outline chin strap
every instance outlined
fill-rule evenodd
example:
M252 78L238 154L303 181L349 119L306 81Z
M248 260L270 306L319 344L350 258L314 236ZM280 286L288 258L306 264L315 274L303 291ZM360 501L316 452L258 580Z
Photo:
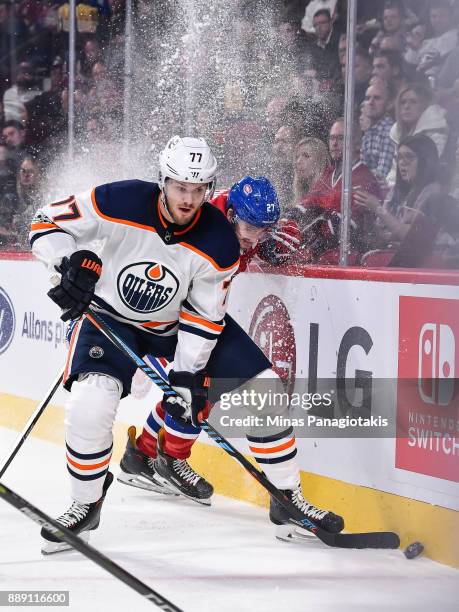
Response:
M169 209L167 201L167 197L165 189L167 187L164 185L162 192L161 190L161 195L160 197L161 203L163 206L168 215L173 219L173 217Z

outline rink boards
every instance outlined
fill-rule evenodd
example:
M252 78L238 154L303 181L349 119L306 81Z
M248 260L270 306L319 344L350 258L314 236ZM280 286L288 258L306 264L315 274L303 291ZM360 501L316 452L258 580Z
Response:
M400 532L402 545L421 539L430 558L458 567L459 449L457 393L459 330L459 275L399 271L393 272L328 269L289 270L287 274L253 272L237 276L233 283L229 311L267 353L290 394L320 390L321 384L345 377L348 387L335 395L333 410L322 415L335 418L359 414L387 419L391 426L357 434L351 428L338 431L298 426L296 432L304 488L312 502L344 514L348 530L389 529ZM65 330L56 307L46 298L47 274L42 265L29 259L0 259L0 424L20 430L65 360ZM250 478L220 450L203 439L193 450L193 462L223 494L265 505L267 500ZM115 430L115 459L119 459L125 443L126 424L141 425L159 394L138 372L132 397L122 401ZM34 432L38 436L62 444L64 391L58 393ZM241 449L246 450L244 439L235 440ZM310 413L306 408L302 414L306 420Z

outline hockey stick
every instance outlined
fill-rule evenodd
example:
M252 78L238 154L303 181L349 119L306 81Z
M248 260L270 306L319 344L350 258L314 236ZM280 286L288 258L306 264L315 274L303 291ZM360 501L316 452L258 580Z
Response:
M51 533L63 540L98 565L166 612L182 612L184 611L170 602L164 597L121 567L113 561L75 535L28 501L23 498L14 492L5 485L0 482L0 496L7 502L35 522L43 527Z
M6 470L37 422L43 412L49 403L54 394L62 382L64 372L64 368L63 366L58 375L48 390L46 396L38 406L30 417L23 430L16 440L12 448L0 465L0 478L2 477Z
M210 424L204 419L201 423L202 429L223 449L244 467L267 491L275 499L295 518L290 518L289 522L305 529L314 534L323 542L329 546L344 548L398 548L400 544L399 536L393 532L374 532L347 534L333 534L328 532L304 517L301 513L286 496L269 481L265 474L257 469ZM167 396L177 396L175 392L164 379L142 359L131 350L125 343L107 324L100 316L91 309L87 309L86 316L119 350L132 360ZM156 359L150 355L152 365L156 364Z

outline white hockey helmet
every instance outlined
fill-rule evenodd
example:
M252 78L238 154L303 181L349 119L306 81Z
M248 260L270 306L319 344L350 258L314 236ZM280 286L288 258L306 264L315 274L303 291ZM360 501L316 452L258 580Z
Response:
M212 198L216 183L216 178L217 162L207 142L202 138L198 138L173 136L168 142L163 150L159 153L159 164L158 185L162 191L164 188L166 178L171 178L177 181L195 183L203 183L208 184L208 191L205 197Z

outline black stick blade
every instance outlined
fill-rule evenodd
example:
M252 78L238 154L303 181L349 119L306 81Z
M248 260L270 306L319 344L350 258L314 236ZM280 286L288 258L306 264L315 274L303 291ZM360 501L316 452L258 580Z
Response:
M397 533L391 532L369 532L365 533L343 534L334 534L334 543L328 542L327 543L332 546L343 548L363 549L367 548L374 549L397 549L400 545L400 539Z

